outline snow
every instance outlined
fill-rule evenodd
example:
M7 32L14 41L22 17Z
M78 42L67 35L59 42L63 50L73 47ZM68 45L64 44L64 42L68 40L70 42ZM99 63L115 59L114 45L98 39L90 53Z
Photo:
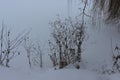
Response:
M42 74L40 78L44 80L60 80L58 79L63 80L97 80L97 77L95 76L96 74L92 72L85 70L69 69L64 69L60 70L54 70L56 71L51 70L47 72L47 75L46 73Z
M118 73L113 74L109 75L110 74L104 74L102 73L104 69L111 69L112 64L111 66L112 61L111 58L113 53L112 52L112 48L114 49L114 48L119 42L119 34L116 29L112 28L106 28L106 30L104 30L104 28L99 31L93 29L95 28L89 28L88 26L87 31L87 33L89 36L85 41L83 45L83 50L82 57L81 68L76 70L75 65L71 64L65 68L63 69L59 69L55 70L52 66L51 62L50 62L48 54L44 54L43 57L43 68L36 68L32 67L32 69L29 69L29 66L27 61L26 54L24 54L24 50L21 54L21 55L15 57L10 63L11 64L10 68L7 68L0 66L0 80L120 80L120 74ZM112 46L110 45L112 44ZM112 43L111 42L112 40Z
M110 75L111 80L120 80L120 74L115 74L111 76Z
M21 54L21 55L15 57L10 63L11 64L10 68L7 68L0 66L0 80L120 80L120 73L110 74L103 74L104 69L111 69L112 59L111 59L113 52L112 54L112 49L114 49L117 43L118 45L119 41L119 34L116 29L111 27L112 28L101 28L101 30L99 31L95 30L94 28L88 27L86 31L87 31L88 37L85 41L83 45L83 50L84 48L82 55L82 61L80 64L81 69L77 69L76 70L75 65L71 64L65 68L63 69L59 69L55 70L52 66L51 62L50 62L48 54L44 54L43 57L43 68L36 68L32 67L30 70L29 67L27 60L26 55L24 52L24 50ZM111 42L112 40L112 44Z
M9 68L5 68L1 67L0 72L0 78L3 80L60 80L58 79L65 80L81 80L79 79L84 80L97 80L97 76L96 78L97 75L93 72L92 72L85 70L69 69L65 69L57 70L51 69L47 71L41 71L43 70L37 71L30 71L24 70L24 71L20 69Z
M100 24L102 25L96 28L91 27L94 26L89 24L87 26L86 33L87 35L83 45L82 60L82 61L80 64L80 69L76 69L75 66L75 64L71 64L65 68L63 69L58 69L56 70L53 68L48 55L50 53L46 54L43 54L43 68L40 68L32 67L30 70L26 54L24 50L23 52L22 50L21 55L15 57L10 63L10 68L5 68L7 67L0 66L0 80L120 80L120 73L110 74L111 75L102 73L104 69L111 69L112 65L112 60L111 58L113 53L112 52L112 51L115 47L117 43L118 47L120 45L119 42L120 38L119 33L120 35L118 28L112 26L114 26L115 25L110 25ZM38 32L35 30L37 32L35 35L37 34L37 36L43 33L44 32L43 28L41 33L40 29L37 28ZM42 37L46 37L45 40L48 36L46 33L47 37L45 36ZM48 48L45 52L47 53ZM46 24L48 23L44 22L46 26ZM36 21L34 23L36 26L37 24L35 24ZM90 24L89 20L88 21ZM23 21L20 23L21 24ZM105 22L100 22L103 23ZM26 23L29 24L31 23ZM57 8L56 6L55 8ZM62 9L61 7L60 9Z
M96 32L92 29L88 28L88 34L90 35L88 39L88 40L85 41L83 48L85 49L82 54L82 58L81 67L80 69L76 69L74 66L76 65L71 64L65 68L63 69L59 69L55 70L52 66L49 60L49 56L46 54L43 55L45 61L44 62L43 68L36 68L32 67L32 69L29 69L29 67L27 63L27 59L25 58L26 56L22 54L19 56L15 57L11 63L9 64L13 65L9 67L11 68L7 68L0 66L0 79L3 80L120 80L120 75L119 73L111 74L112 75L107 74L103 74L102 71L105 69L110 69L111 67L111 53L112 55L111 46L111 36L109 36L107 32L105 35L104 31L98 32ZM112 37L112 42L113 46L112 47L114 48L116 43L118 43L117 40L119 39L115 38L119 36L115 36L116 37ZM116 35L116 33L114 34ZM112 35L114 35L113 33Z
M29 69L19 68L8 68L0 67L0 78L3 80L33 80L38 76L44 72L44 70L36 70L38 71L34 70L34 71ZM39 78L38 77L38 79L39 79Z
M74 68L70 69L65 69L67 68L58 70L51 69L47 70L42 69L30 70L20 69L10 68L0 67L0 79L3 80L119 80L120 78L120 74L116 74L118 73L110 75L99 74L93 71L82 69L74 69L76 68L72 69Z

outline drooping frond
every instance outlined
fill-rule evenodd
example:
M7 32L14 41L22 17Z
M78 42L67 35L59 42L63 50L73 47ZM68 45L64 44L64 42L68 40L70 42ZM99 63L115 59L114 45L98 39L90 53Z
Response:
M120 0L94 0L94 6L93 4L94 8L92 9L99 9L100 11L104 11L106 7L107 11L106 9L107 13L106 11L107 15L107 19L105 20L120 20Z

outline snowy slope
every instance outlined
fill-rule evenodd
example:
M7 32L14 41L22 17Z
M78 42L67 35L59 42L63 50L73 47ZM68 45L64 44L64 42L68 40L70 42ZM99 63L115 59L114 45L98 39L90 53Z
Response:
M111 25L105 25L104 22L102 22L103 24L100 25L102 26L97 26L93 27L93 25L88 24L86 29L86 33L87 35L83 45L83 49L82 58L83 64L82 64L83 68L89 69L92 70L97 70L101 71L103 67L107 69L111 69L112 65L113 61L112 63L112 58L113 52L116 53L114 50L117 44L117 46L120 46L120 37L119 33L120 35L118 28ZM83 65L84 64L84 67Z
M113 52L112 54L112 49L114 49L117 43L118 45L120 37L118 32L117 29L111 27L109 28L101 28L101 30L99 31L91 27L88 27L86 32L88 36L84 42L83 47L82 59L81 68L80 70L75 69L73 66L74 65L69 65L66 69L56 70L52 69L52 65L49 59L49 58L48 54L44 54L44 67L41 69L36 69L34 68L30 70L28 65L27 62L28 64L26 57L26 53L25 55L23 51L21 55L13 59L13 61L11 61L11 67L9 68L1 67L0 65L0 80L120 80L120 74L118 73L110 75L101 74L102 70L103 72L103 67L106 69L110 69L112 65L112 59L111 59ZM110 45L112 44L112 46ZM112 43L111 42L112 40Z
M98 78L96 74L92 72L85 70L69 69L56 70L52 69L49 70L44 72L42 70L40 71L35 71L37 72L33 71L29 71L25 70L23 72L22 68L20 71L20 69L16 69L8 68L10 69L4 68L2 67L0 70L0 79L3 80L99 80L96 78Z
M46 71L42 69L36 70L26 70L22 69L8 68L0 67L0 80L119 80L120 78L120 74L116 74L110 75L99 74L93 71L85 70L81 69L77 70L79 69L64 69L58 70L50 69Z
M55 70L51 68L52 66L49 60L49 58L47 54L44 55L45 58L43 59L45 60L44 64L44 68L40 69L32 69L30 70L28 65L27 62L26 56L22 54L19 56L13 59L13 61L11 61L11 67L9 68L1 67L0 65L0 80L120 80L120 74L118 73L109 75L103 74L100 73L103 71L103 67L107 69L110 69L111 67L111 62L112 64L111 58L112 52L112 48L114 49L115 45L119 43L119 39L120 39L118 34L119 34L116 29L112 28L104 28L100 30L102 31L98 31L91 28L87 28L87 33L89 37L86 39L83 45L83 49L84 49L82 54L82 58L81 69L78 70L72 67L74 65L69 65L66 69L56 70ZM111 40L112 42L112 47L111 45Z
M48 71L48 72L41 75L40 78L44 80L97 80L97 77L95 73L85 70L69 69L64 69L60 70L54 70L56 71L52 70Z
M110 78L112 80L120 80L120 74L113 74L115 75L111 75Z

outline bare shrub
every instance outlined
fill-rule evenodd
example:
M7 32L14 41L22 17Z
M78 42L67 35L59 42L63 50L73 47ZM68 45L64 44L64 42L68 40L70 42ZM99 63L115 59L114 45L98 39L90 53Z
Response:
M86 9L88 1L89 0L82 0L82 2L84 5L81 11L80 16L77 16L73 21L71 17L67 18L69 19L62 20L58 17L55 21L50 24L52 29L52 34L51 32L53 40L51 41L49 41L50 46L50 50L52 54L51 53L50 58L52 61L54 66L58 65L60 69L61 68L62 68L72 63L79 62L81 62L82 45L83 42L85 37L85 16L89 16L86 13ZM81 66L77 67L80 68L80 67Z
M117 45L115 48L115 51L117 51L117 54L114 53L112 57L113 59L113 71L116 72L120 72L120 51L119 53L120 49Z
M60 20L60 18L57 19L57 20L52 23L51 22L52 34L51 32L53 40L54 41L50 41L49 43L50 47L50 51L53 53L50 55L50 59L52 60L54 66L56 66L58 64L60 69L61 68L62 68L66 66L71 63L75 63L76 61L80 62L81 60L81 51L82 53L81 46L85 36L84 33L84 28L83 24L78 21L80 20L75 19L77 20L73 21L72 20L71 18L67 19L63 20L65 21Z
M34 42L29 38L31 37L26 37L24 40L24 48L27 54L28 62L30 68L32 68L32 66L39 66L41 69L43 66L43 54L40 43L38 42Z
M9 67L9 62L13 59L16 54L17 56L17 52L19 55L19 52L17 51L20 45L24 39L24 37L29 33L23 33L23 32L19 34L18 35L18 36L13 39L11 36L11 31L9 30L7 30L7 28L4 23L2 23L2 27L0 33L0 65L5 65L3 66Z
M34 64L37 65L42 68L43 66L43 54L42 49L40 43L38 43L37 42L36 47L32 48L34 49L34 53L36 53L33 59Z

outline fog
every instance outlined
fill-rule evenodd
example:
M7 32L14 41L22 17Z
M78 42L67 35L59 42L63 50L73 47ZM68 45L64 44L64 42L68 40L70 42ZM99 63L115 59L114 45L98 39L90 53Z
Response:
M6 25L6 26L10 28L10 30L12 30L14 34L15 34L24 30L28 30L31 29L31 37L35 39L39 39L44 41L48 40L49 34L50 34L49 25L50 27L49 22L54 20L59 13L60 17L67 17L68 15L68 0L0 0L0 23L2 24L3 20ZM73 5L78 4L77 1L78 0L75 0L73 3ZM76 12L74 9L74 13L77 12L77 8L78 9L76 6Z

